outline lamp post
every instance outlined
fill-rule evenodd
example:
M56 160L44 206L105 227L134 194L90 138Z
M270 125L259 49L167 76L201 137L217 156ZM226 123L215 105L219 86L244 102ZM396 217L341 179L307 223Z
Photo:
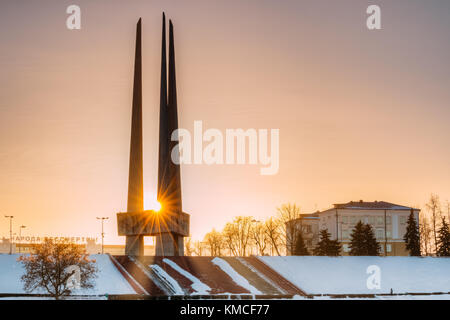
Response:
M9 218L10 220L10 251L9 253L11 256L12 252L12 240L13 242L12 235L12 218L13 220L14 216L9 216L5 215L5 218Z
M21 246L20 246L22 238L21 240L21 230L27 227L23 225L21 225L19 229L19 253L21 253Z
M110 219L107 217L97 217L98 220L101 220L102 230L101 234L102 240L102 255L104 252L104 220Z

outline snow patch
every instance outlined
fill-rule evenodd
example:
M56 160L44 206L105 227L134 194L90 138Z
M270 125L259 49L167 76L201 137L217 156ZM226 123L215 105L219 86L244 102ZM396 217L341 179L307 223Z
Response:
M216 265L223 271L230 276L235 283L249 291L251 294L255 294L257 295L262 294L261 292L250 284L247 279L246 279L237 272L224 260L220 258L216 257L211 262Z
M284 290L277 284L271 280L263 274L257 270L254 266L248 263L245 259L241 257L237 257L237 260L253 272L255 273L261 278L268 283L274 288L278 291L279 294L286 294L288 293Z
M165 259L164 257L163 262L167 264L179 273L193 282L192 283L191 287L196 291L194 294L206 295L210 294L211 288L202 282L196 277L182 268L174 262L173 261L166 258Z
M183 290L176 280L173 278L164 270L158 265L154 264L149 266L153 271L166 286L170 288L174 295L185 295L184 291Z

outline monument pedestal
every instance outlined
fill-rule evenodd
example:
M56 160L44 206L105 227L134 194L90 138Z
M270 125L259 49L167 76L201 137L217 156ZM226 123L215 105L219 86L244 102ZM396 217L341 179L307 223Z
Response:
M131 256L143 256L144 254L144 237L141 235L131 235L126 237L125 254Z
M143 212L117 213L118 231L118 236L126 236L126 243L125 254L132 256L142 256L144 249L143 236L156 236L156 256L180 256L184 255L184 237L189 236L189 222L190 218L189 214L183 212L177 213L170 213L162 210L158 212L152 210L142 211Z
M184 256L184 237L176 234L170 233L162 233L157 235L156 236L155 256Z

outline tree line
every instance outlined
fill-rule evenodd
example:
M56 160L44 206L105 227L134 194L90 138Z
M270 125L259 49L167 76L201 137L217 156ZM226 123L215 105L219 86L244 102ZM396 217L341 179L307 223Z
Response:
M449 244L448 246L449 239L449 227L448 225L450 221L450 201L441 202L439 196L435 194L431 194L429 200L425 206L426 210L421 212L419 227L420 241L420 250L425 255L449 256Z
M330 240L331 236L327 229L320 230L319 241L313 249L309 251L303 230L298 228L287 226L289 221L301 218L300 207L295 204L285 204L276 209L276 215L263 221L258 221L249 216L239 216L234 218L232 222L227 223L221 231L213 230L205 235L203 241L194 241L189 237L185 243L185 254L201 256L207 255L216 256L281 255L285 255L289 252L294 255L338 256L342 254L342 246L338 240ZM447 200L445 212L437 195L432 194L417 222L412 209L407 221L406 231L403 237L407 250L411 256L431 255L444 256L450 256L450 234L448 221L450 221L450 206ZM381 244L377 240L372 226L359 221L352 230L349 243L349 254L356 256L375 256L381 254Z
M205 235L203 241L194 241L188 237L185 242L185 255L235 256L262 255L286 255L286 245L295 241L298 231L293 229L287 231L285 226L287 222L301 217L300 207L295 204L285 204L277 208L275 217L270 217L264 221L259 221L249 216L237 216L232 221L227 223L221 231L213 230Z

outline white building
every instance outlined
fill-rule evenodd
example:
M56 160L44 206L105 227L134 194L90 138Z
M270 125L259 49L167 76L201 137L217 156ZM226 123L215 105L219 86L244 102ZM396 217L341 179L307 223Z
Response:
M410 254L407 252L403 238L406 231L407 220L412 211L417 223L419 222L419 214L420 210L413 208L382 201L366 202L361 200L356 202L352 201L342 204L334 204L332 208L313 214L319 219L314 220L318 225L318 230L327 229L331 235L331 239L337 239L342 243L343 255L348 255L349 250L350 236L354 227L359 221L371 225L373 229L378 242L381 244L382 255L399 256L406 256ZM300 221L306 221L303 219L297 219L295 224L300 224ZM316 239L312 242L316 242L320 239Z

